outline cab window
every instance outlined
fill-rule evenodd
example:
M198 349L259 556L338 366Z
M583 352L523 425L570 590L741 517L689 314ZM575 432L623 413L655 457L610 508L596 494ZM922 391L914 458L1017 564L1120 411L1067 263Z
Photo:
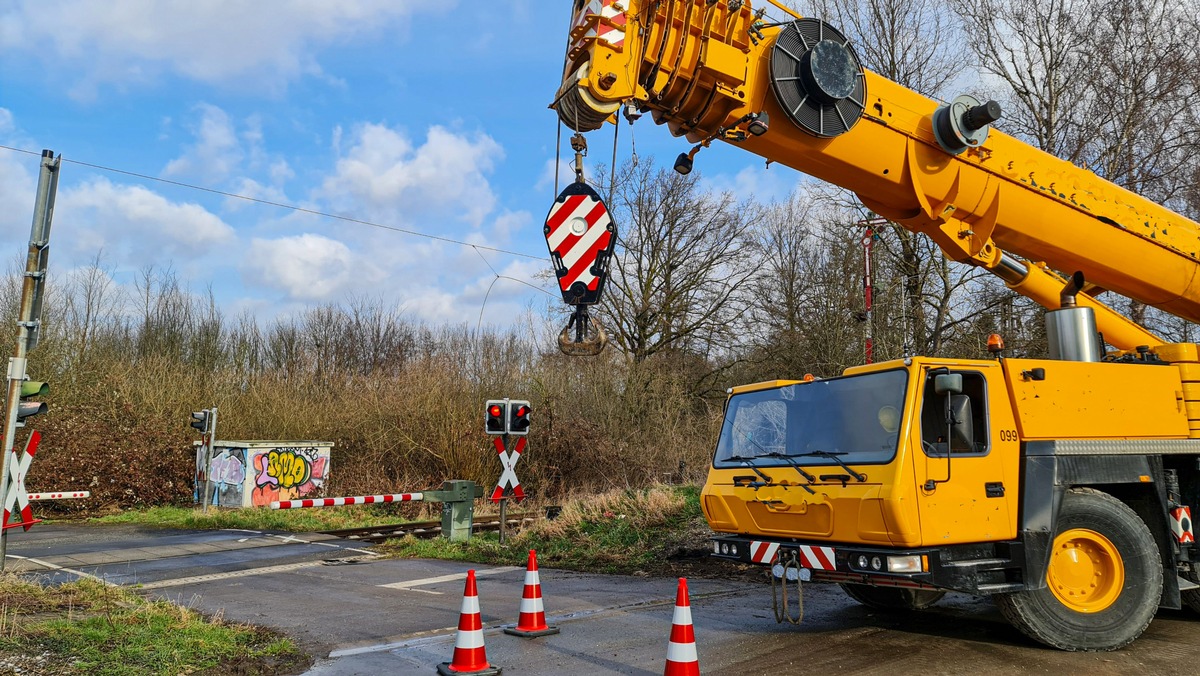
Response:
M935 386L936 376L947 371L935 370L928 373L925 381L920 419L922 446L928 456L944 456L948 449L955 455L986 454L990 446L989 442L986 388L986 380L981 373L950 371L962 376L962 393L937 393Z

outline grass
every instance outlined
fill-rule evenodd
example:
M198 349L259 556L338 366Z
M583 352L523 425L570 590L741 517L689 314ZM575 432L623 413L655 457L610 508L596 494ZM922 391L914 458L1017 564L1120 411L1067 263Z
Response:
M419 539L412 537L388 541L376 550L395 557L448 559L493 564L520 565L526 563L528 549L537 550L539 565L582 571L624 574L676 574L680 563L707 553L708 528L700 512L698 487L655 486L647 489L614 491L566 502L558 518L535 522L501 544L494 533L477 534L465 543L452 543L443 539Z
M312 660L290 640L261 628L229 623L165 601L150 601L122 589L87 579L48 588L11 575L0 577L0 673L47 674L139 674L230 673L262 674L303 670Z

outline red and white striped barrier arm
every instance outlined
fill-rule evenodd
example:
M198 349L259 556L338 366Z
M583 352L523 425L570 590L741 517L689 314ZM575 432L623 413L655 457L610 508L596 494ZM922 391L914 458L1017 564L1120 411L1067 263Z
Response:
M414 501L423 501L423 493L410 493L364 496L274 501L269 504L271 509L290 509L339 506Z
M27 499L31 501L70 499L77 499L90 498L90 491L61 491L57 492L28 493Z

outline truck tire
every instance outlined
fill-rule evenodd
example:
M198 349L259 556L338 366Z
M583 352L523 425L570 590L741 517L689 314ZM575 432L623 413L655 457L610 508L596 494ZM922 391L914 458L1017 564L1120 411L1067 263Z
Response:
M1181 599L1185 605L1193 611L1200 613L1200 589L1182 590L1181 593ZM1193 575L1186 576L1194 582L1196 581Z
M879 587L861 584L844 583L840 585L847 595L856 601L867 607L883 610L918 610L930 607L944 596L945 592L938 590L929 590L894 587Z
M1042 589L995 595L995 602L1006 619L1025 635L1052 647L1069 651L1116 650L1139 637L1154 617L1162 594L1163 574L1159 549L1147 526L1134 511L1111 495L1089 488L1075 488L1065 493L1059 512L1050 561L1045 573L1047 586Z

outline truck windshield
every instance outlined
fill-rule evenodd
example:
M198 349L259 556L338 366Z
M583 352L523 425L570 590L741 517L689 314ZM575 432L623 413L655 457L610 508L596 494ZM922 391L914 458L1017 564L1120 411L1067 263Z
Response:
M831 455L848 464L877 464L889 462L895 456L908 376L904 369L802 383L734 395L730 399L714 458L715 467L743 466L746 461L764 465L787 465L787 456L797 458L807 465L837 464Z

